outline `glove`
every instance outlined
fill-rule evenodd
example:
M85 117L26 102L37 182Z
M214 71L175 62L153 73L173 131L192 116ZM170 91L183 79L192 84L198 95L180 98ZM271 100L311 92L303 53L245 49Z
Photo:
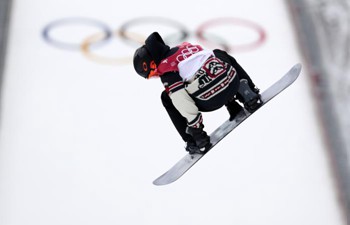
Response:
M205 151L206 150L211 146L210 139L210 138L204 130L203 131L204 125L202 124L197 128L188 126L186 129L186 133L187 133L192 136L194 141L201 151Z

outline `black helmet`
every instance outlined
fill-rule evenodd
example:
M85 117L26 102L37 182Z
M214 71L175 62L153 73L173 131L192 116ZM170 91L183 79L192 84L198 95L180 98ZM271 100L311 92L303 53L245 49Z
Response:
M160 61L165 57L168 52L170 48L168 45L166 45L161 37L157 32L153 32L145 41L145 45L137 49L134 55L133 63L136 71L139 75L145 78L156 77L158 76L156 69L157 65L159 65Z
M141 76L147 79L151 71L151 62L153 61L152 57L147 49L145 45L141 46L143 47L138 48L135 52L133 60L133 63L135 71Z

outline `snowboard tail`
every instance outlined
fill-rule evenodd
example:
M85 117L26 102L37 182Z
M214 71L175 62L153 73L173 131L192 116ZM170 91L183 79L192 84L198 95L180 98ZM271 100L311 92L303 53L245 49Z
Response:
M250 113L244 109L240 111L233 121L227 120L220 126L210 134L210 138L212 146L210 148L206 153L201 154L197 153L193 154L187 154L182 158L171 168L157 179L153 181L153 185L166 185L171 183L177 180L184 174L197 162L213 148L217 144L226 136L239 125L251 115L260 109L264 105L280 93L294 82L298 77L300 73L302 68L301 64L296 64L279 80L276 82L261 94L262 105L254 112Z

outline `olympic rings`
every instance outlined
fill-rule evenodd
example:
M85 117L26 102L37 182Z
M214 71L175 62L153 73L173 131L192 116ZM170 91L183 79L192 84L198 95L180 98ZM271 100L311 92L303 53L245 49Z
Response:
M174 20L157 17L143 17L133 19L124 23L120 28L114 31L106 24L97 20L86 18L66 18L54 21L45 26L42 32L42 36L45 41L55 47L70 50L80 50L87 58L96 62L107 64L123 64L132 62L131 56L127 57L108 57L103 54L98 55L95 47L99 47L104 44L113 39L118 38L122 40L128 45L132 46L133 52L136 46L142 45L146 37L153 31L159 31L159 24L163 24L169 29L175 29L175 32L160 32L164 40L168 44L179 44L187 39L191 34L184 25ZM203 23L193 32L193 36L197 38L204 45L222 49L231 52L236 52L249 51L258 47L264 43L266 39L266 33L264 29L256 23L247 20L231 18L218 18L209 20ZM101 30L97 33L91 34L85 38L81 43L73 43L65 42L53 37L51 31L59 27L66 26L71 24L80 25L86 25ZM233 25L243 28L247 28L256 33L258 37L248 43L237 45L229 44L229 41L217 34L209 31L216 27L221 27L227 25ZM136 28L145 24L158 25L143 36L140 32L140 27L137 32L131 31L131 27ZM231 30L225 29L224 34ZM240 35L240 34L234 36L240 36Z
M63 25L74 24L83 24L99 28L103 32L103 36L99 42L99 44L105 42L111 37L112 33L108 25L96 20L88 18L66 18L55 21L54 21L45 26L42 33L44 40L56 47L71 50L78 50L82 47L80 43L69 43L61 41L58 40L53 38L50 34L51 31L55 28L59 27Z
M152 23L152 24L156 23L169 24L175 28L180 30L178 31L180 32L172 33L169 35L163 37L165 42L169 44L170 43L179 43L184 40L185 40L189 33L184 26L174 20L167 19L163 18L151 17L146 17L142 18L138 18L123 24L120 29L114 32L114 37L119 36L125 41L133 46L133 48L139 46L143 44L147 36L140 35L133 32L127 31L127 28L133 25L144 23ZM94 53L90 50L90 46L94 44L99 42L103 37L100 33L90 36L83 41L81 46L83 54L90 59L97 61L101 63L110 64L122 64L126 63L131 62L131 57L126 57L112 58L98 55ZM170 38L176 36L177 33L180 33L180 37L173 40Z
M218 18L206 22L199 26L196 32L196 34L200 41L201 41L205 44L215 46L206 36L205 38L205 30L206 30L210 27L227 24L231 24L244 27L246 28L250 28L252 30L257 32L258 36L258 38L254 41L253 42L240 45L232 46L228 46L229 51L240 51L249 50L255 48L259 46L264 42L266 38L266 34L263 28L254 23L250 21L241 19L233 18Z
M82 44L81 45L81 49L83 53L88 59L104 64L123 64L127 63L131 61L131 57L113 57L101 56L96 54L91 51L90 46L91 46L103 40L104 35L102 34L104 33L98 33L93 35L92 35L83 40ZM115 32L113 36L118 36ZM139 39L141 43L141 40L144 40L144 37L143 39Z
M126 31L131 27L138 24L143 24L147 23L156 24L163 24L167 25L176 29L178 29L178 32L174 33L175 34L172 33L166 36L162 35L165 42L169 44L175 43L178 44L183 41L189 36L189 32L187 30L185 26L178 22L177 21L166 18L152 17L140 17L142 18L137 18L129 21L125 23L120 27L119 31L119 35L126 41L132 41L130 42L135 43L138 45L143 44L144 40L142 40L141 44L140 41L139 40L135 40L132 36L128 35ZM179 37L176 37L177 34L179 34Z

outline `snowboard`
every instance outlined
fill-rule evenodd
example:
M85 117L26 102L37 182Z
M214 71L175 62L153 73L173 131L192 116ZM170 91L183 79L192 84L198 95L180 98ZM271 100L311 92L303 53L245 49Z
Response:
M195 164L205 155L212 149L225 137L251 115L260 109L264 105L269 101L280 93L293 83L298 77L300 73L302 68L301 64L296 64L281 78L261 94L262 105L257 110L252 113L250 113L244 109L241 110L235 118L235 119L231 121L227 120L220 126L210 134L210 140L212 145L208 151L204 153L187 154L182 158L171 168L157 179L153 181L153 185L166 185L171 183L177 180L183 175Z

